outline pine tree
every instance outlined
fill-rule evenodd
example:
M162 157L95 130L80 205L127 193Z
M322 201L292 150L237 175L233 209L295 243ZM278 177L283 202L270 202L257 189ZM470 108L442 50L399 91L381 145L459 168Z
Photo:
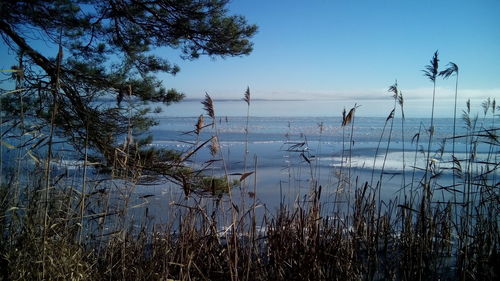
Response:
M257 32L257 27L247 23L243 16L228 15L227 0L22 0L20 1L0 1L0 34L5 44L20 56L20 64L14 67L16 79L22 80L22 104L15 95L6 95L2 100L2 110L8 111L10 117L28 117L37 129L49 128L51 120L55 127L55 133L72 144L76 151L82 152L88 146L93 153L93 160L100 161L104 166L117 165L129 171L131 167L156 174L168 175L180 182L186 179L170 168L179 166L177 153L147 148L143 145L151 142L151 138L140 139L155 122L149 117L155 102L168 104L180 101L185 95L174 89L166 89L156 75L163 72L175 75L180 68L153 52L156 48L165 47L181 50L183 59L193 60L203 55L214 57L238 56L247 55L253 50L250 38ZM54 49L60 52L54 58Z

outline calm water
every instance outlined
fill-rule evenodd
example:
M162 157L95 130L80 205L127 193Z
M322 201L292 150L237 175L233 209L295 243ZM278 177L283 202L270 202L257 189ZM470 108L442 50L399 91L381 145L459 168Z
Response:
M366 181L375 183L382 178L382 195L384 201L401 195L400 190L404 183L409 186L413 177L417 183L424 173L412 167L425 168L426 155L420 152L427 149L429 118L405 118L403 131L398 111L393 124L384 117L356 117L352 125L341 127L341 111L327 115L330 108L343 106L330 102L287 101L288 108L281 107L282 102L257 101L251 105L259 108L260 116L250 116L248 123L248 137L246 133L246 104L241 101L227 101L221 104L216 103L216 112L222 112L221 116L216 118L214 126L207 126L198 137L193 132L202 107L200 103L194 101L167 108L158 119L158 126L153 127L151 133L154 137L153 146L178 150L186 153L217 134L223 154L211 155L208 144L191 157L191 165L196 168L204 167L207 174L224 175L223 161L217 161L207 165L212 160L224 160L225 168L232 174L247 171L256 172L245 180L244 188L235 188L234 198L244 197L248 199L247 192L256 190L256 200L271 211L282 203L293 204L297 198L301 198L309 192L314 182L323 187L323 198L326 204L339 194L338 190L347 193ZM452 144L453 119L440 117L434 120L435 130L432 151L437 151L444 145L443 153L432 154L435 164L442 173L440 183L449 184L451 180L450 164ZM168 214L173 202L184 201L184 194L179 187L167 182L156 186L141 186L136 189L136 194L155 194L147 200L156 214ZM456 156L460 159L466 158L465 138L458 138L456 142ZM348 187L339 181L339 173L341 166L345 177L346 167L351 167L351 183ZM490 149L489 145L478 145L476 159L486 159ZM457 135L465 135L467 131L462 120L457 120ZM492 123L491 119L479 120L476 128L489 127ZM246 143L248 147L247 164L244 163ZM64 159L63 165L67 165L73 159ZM380 112L391 112L380 105ZM74 167L82 172L77 160ZM499 152L493 150L493 156L498 158ZM144 201L138 197L135 203L140 204ZM205 124L211 123L210 118L206 117ZM362 115L362 107L357 111ZM453 114L448 110L446 115Z
M340 117L250 117L248 129L248 142L247 171L254 171L256 166L257 176L253 175L246 180L252 190L255 185L258 200L271 209L279 206L280 201L290 203L308 193L313 181L322 184L325 201L334 198L339 186L339 167L352 167L352 189L371 179L374 170L374 185L379 178L383 167L382 182L382 197L386 201L398 196L403 182L403 155L405 159L405 182L408 186L413 176L416 183L424 174L417 169L413 175L414 167L425 168L425 156L420 150L427 150L429 119L422 118L406 118L404 124L404 132L401 127L401 119L395 117L391 132L391 121L386 123L386 118L366 117L355 118L353 126L342 128ZM197 121L197 117L164 117L159 119L159 125L152 130L155 139L154 146L176 149L187 152L217 133L221 146L222 155L229 173L242 173L244 169L244 150L247 137L245 133L246 117L225 116L216 119L215 126L204 128L197 142L196 134L190 133ZM452 145L453 119L447 118L438 118L434 120L435 128L433 151L437 151L445 140L444 153L432 155L437 166L443 174L440 180L440 184L449 184L451 180L450 162ZM221 155L211 156L208 144L200 149L192 165L198 167L211 159L221 159ZM465 158L466 152L465 139L456 139L456 158ZM216 162L207 168L207 172L222 175L224 170L221 162ZM490 146L479 144L477 157L486 159ZM467 132L461 120L457 122L457 135L463 135ZM169 196L175 199L176 193L170 190ZM210 119L206 119L205 124L210 123ZM349 154L352 161L346 160ZM388 147L389 134L390 130L390 142ZM387 150L387 158L383 160ZM160 188L165 195L166 190ZM439 194L444 198L448 195ZM353 133L351 142L351 128ZM417 143L418 133L420 138Z

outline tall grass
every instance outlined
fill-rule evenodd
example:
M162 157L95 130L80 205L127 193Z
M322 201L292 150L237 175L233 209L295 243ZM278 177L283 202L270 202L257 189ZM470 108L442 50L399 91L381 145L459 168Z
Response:
M452 147L452 159L453 167L452 169L453 173L452 182L453 190L457 186L456 181L456 175L455 173L459 167L455 167L455 163L459 163L457 158L455 154L456 138L456 131L457 111L458 91L459 71L459 67L455 63L451 62L447 65L448 67L444 70L438 73L440 77L441 75L444 79L448 79L450 76L454 75L456 76L455 87L454 103L453 118L453 124ZM453 192L455 207L457 203L456 193Z
M390 148L394 141L392 129L398 103L403 117L402 96L398 84L390 86L393 108L385 123L388 127L384 157L378 181L374 184L375 158L371 181L362 181L353 162L356 136L354 121L357 105L343 114L340 134L342 139L341 164L332 169L339 175L338 184L330 183L334 194L346 194L346 200L333 200L334 208L325 208L327 192L319 178L319 161L311 161L312 156L306 153L307 138L295 143L298 153L288 152L290 157L306 163L311 181L308 196L291 204L281 204L277 210L266 210L262 216L257 215L257 208L264 208L259 202L257 176L259 168L257 158L253 162L253 171L247 171L248 110L243 173L234 173L226 168L221 137L218 132L214 102L208 94L203 102L210 124L204 125L204 117L200 117L193 132L196 140L181 158L186 161L205 148L210 148L214 158L203 164L193 163L191 167L178 168L177 173L183 174L185 195L169 202L168 219L164 224L155 224L149 207L156 194L137 192L140 173L114 172L103 174L92 168L85 154L82 165L76 169L57 163L52 155L59 148L48 138L37 153L46 157L46 162L37 163L30 157L17 157L22 167L9 170L2 166L2 182L0 189L0 280L497 280L500 248L498 175L499 171L498 150L500 146L496 124L498 106L493 99L484 103L482 118L474 118L469 102L463 115L467 133L448 137L466 146L464 153L457 152L453 143L451 158L454 182L451 187L441 184L442 167L430 160L434 121L431 121L427 151L420 149L420 131L413 137L414 148L402 147L403 154L414 153L413 165L403 166L412 175L400 182L405 196L381 200L381 189L388 185L383 175ZM253 191L247 194L248 206L233 197L231 176L239 176L239 181L253 181ZM451 195L436 201L431 195L431 181L433 187ZM213 136L202 141L200 132L208 126L213 126ZM4 149L22 155L26 153L18 143ZM216 163L221 167L210 172L202 168ZM417 158L426 158L423 168L417 166ZM401 117L402 139L404 138L405 119ZM9 130L13 138L23 130ZM138 155L136 159L121 159L141 163ZM486 151L486 156L479 156L478 150ZM113 177L118 174L129 175L124 178ZM380 147L386 129L378 141ZM205 177L187 177L205 173Z
M428 130L429 135L427 151L426 150L427 155L425 171L425 175L423 184L425 196L422 203L422 211L429 207L432 195L431 182L431 176L429 176L430 169L432 164L431 149L433 141L433 137L435 132L434 121L435 93L436 95L436 79L439 73L438 69L439 63L438 54L437 50L430 61L429 65L425 66L424 74L433 84L432 105L431 109L430 126ZM421 226L425 226L424 222ZM427 211L423 213L424 215Z

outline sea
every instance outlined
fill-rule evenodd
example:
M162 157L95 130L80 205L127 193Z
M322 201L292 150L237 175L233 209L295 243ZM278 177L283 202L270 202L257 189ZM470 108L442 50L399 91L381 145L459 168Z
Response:
M429 105L422 104L417 113L414 108L404 119L398 106L391 114L394 103L374 101L368 104L330 101L303 101L299 100L281 101L262 100L252 101L250 106L241 100L214 101L215 118L208 116L199 100L189 100L163 108L162 113L152 116L158 123L148 132L154 137L150 147L176 150L184 156L190 155L185 163L206 176L228 177L233 184L230 195L224 194L220 200L231 200L237 204L259 206L259 214L272 213L284 206L291 207L307 203L312 193L320 191L324 210L329 208L333 211L350 208L345 202L351 202L357 190L366 186L373 189L380 187L380 202L386 203L417 196L422 192L421 182L424 176L427 160L432 161L432 169L436 191L433 198L437 201L448 201L452 195L446 187L461 183L460 179L453 176L452 153L459 162L469 159L473 148L475 162L500 163L498 145L488 144L488 135L477 133L485 129L498 134L498 117L492 117L491 113L482 114L478 103L470 114L472 127L468 127L462 117L464 108L459 108L456 123L453 118L453 110L439 103L436 109L440 109L433 120L434 130L429 155L427 154L430 134ZM174 209L192 202L181 187L166 179L146 184L134 185L126 184L134 195L129 205L134 206L136 216L140 217L146 206L148 214L154 214L158 223L167 222ZM83 173L82 161L77 159L64 159L58 162L54 160L54 165L61 164L61 171L73 166L74 179ZM209 193L199 192L200 200L195 204L208 204L213 199ZM343 125L342 112L345 107L346 113L356 108L349 123ZM198 135L195 128L201 115L203 118L203 127ZM496 166L490 174L496 179L500 172ZM4 169L13 158L3 157ZM213 152L213 139L217 140L217 153ZM485 171L492 167L480 167L476 165L477 171ZM24 159L30 159L30 155L24 155ZM68 147L64 147L67 156Z
M425 175L431 118L425 117L401 117L400 109L396 108L392 116L390 108L379 116L363 116L362 107L357 107L350 124L342 125L342 110L328 116L321 102L315 102L318 112L299 108L314 105L303 101L260 101L257 105L236 101L215 102L215 119L206 115L199 101L189 101L174 110L166 107L165 112L156 119L159 124L150 130L155 140L150 146L176 150L185 155L197 150L188 160L188 164L207 175L227 176L233 180L239 180L244 173L246 178L232 189L232 200L244 200L258 203L264 210L272 212L284 205L291 206L306 202L313 191L321 187L323 207L336 210L348 207L341 202L351 201L357 189L366 185L372 188L381 187L381 202L388 203L418 195L422 191L421 182ZM459 161L470 157L470 139L464 136L482 129L495 127L495 120L490 116L470 113L474 128L468 128L462 117L462 108L454 125L453 117L442 117L442 112L433 121L434 129L429 158L432 163L432 171L436 176L434 180L436 191L433 199L444 202L451 199L452 193L446 188L458 183L458 178L453 179L452 153ZM174 205L183 200L184 193L179 187L166 184L138 189L141 193L158 195L153 199L162 204ZM486 143L482 143L477 137L474 156L478 162L482 160L498 162L499 150ZM195 130L200 115L203 115L205 127L196 135ZM219 149L215 154L211 153L212 139L216 137ZM347 113L357 104L345 107ZM453 111L448 109L448 115L453 116ZM251 110L256 105L260 110ZM458 138L453 138L453 130ZM493 173L500 173L497 168Z

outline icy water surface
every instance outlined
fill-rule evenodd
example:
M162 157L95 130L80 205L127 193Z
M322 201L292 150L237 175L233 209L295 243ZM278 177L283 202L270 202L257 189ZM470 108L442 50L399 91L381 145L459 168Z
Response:
M246 171L256 171L256 175L252 175L246 181L251 192L255 186L257 200L271 209L284 202L292 204L297 198L301 198L308 193L313 185L322 185L325 203L337 196L339 188L346 193L348 187L352 191L366 182L373 185L381 180L383 199L387 201L401 195L402 186L410 187L412 181L414 190L418 190L418 181L422 178L425 167L427 146L429 136L428 131L430 118L406 118L404 124L404 132L399 118L386 122L386 118L359 117L354 119L354 123L345 127L341 127L341 119L336 117L249 117L248 138L245 132L247 117L216 117L215 126L207 126L198 137L192 132L197 122L197 117L164 117L159 119L159 125L152 130L155 141L153 145L187 152L217 134L222 154L210 155L209 142L205 147L201 148L193 159L193 166L200 167L212 159L223 160L228 173L244 173L245 143L248 147ZM453 127L453 119L437 117L434 121L435 130L431 154L434 166L441 174L439 181L443 185L451 183L451 159ZM465 158L467 154L466 138L457 138L455 146L455 155L458 159ZM219 160L208 167L207 172L217 175L224 175L224 165ZM478 145L476 157L486 159L490 150L489 145ZM458 120L455 135L466 135L467 131L462 122ZM350 176L349 184L338 179L343 176ZM449 196L442 192L435 195L444 200ZM206 118L205 124L211 123L210 118Z

